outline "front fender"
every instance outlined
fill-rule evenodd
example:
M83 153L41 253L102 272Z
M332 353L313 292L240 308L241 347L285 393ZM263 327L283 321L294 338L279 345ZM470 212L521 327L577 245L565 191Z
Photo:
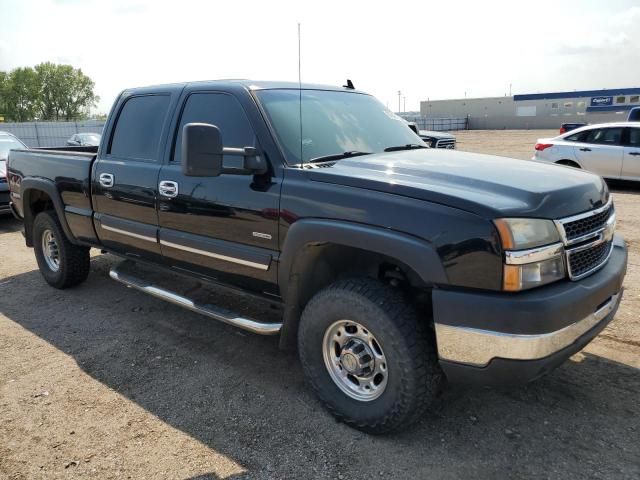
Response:
M429 243L413 236L388 229L349 222L320 219L304 219L296 222L291 226L286 236L279 261L278 274L278 284L285 304L280 343L282 348L289 348L295 345L298 323L305 301L315 292L309 292L304 281L300 280L308 269L313 267L314 258L307 246L327 244L356 248L394 259L410 268L426 285L448 284L446 272L434 247Z
M285 240L280 258L278 273L278 281L283 297L287 298L287 285L292 273L292 267L296 255L305 245L312 244L328 243L357 248L385 255L398 260L413 269L426 284L434 284L447 283L447 277L439 256L431 244L413 236L383 228L349 222L318 219L304 219L296 222L290 227Z

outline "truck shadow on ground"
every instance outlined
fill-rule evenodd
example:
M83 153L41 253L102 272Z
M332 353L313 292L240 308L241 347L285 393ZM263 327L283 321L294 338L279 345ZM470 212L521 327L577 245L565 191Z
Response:
M296 354L279 352L276 338L250 335L111 282L107 273L114 260L106 255L93 258L92 272L86 284L63 292L47 287L36 270L12 277L0 286L2 314L73 358L88 375L139 405L148 412L243 466L249 478L365 478L370 475L394 478L482 478L533 477L632 476L638 472L637 455L640 381L639 370L589 354L582 354L543 379L524 387L500 390L478 389L448 389L425 419L408 431L381 437L369 436L336 422L322 407L305 383ZM218 478L212 473L194 478Z

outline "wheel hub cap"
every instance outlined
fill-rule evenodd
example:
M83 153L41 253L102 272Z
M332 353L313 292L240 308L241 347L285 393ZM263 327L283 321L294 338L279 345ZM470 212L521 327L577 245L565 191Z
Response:
M388 375L386 359L380 344L371 332L359 323L348 320L341 320L336 322L327 329L323 342L323 356L326 368L335 384L346 394L350 397L362 401L370 401L379 397L384 391L387 383Z
M56 238L51 230L46 230L42 236L42 248L44 259L48 267L54 272L59 270L60 266L60 258L59 247Z

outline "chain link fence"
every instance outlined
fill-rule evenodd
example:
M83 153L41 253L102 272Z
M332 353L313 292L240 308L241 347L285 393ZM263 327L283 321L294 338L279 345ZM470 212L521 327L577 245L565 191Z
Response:
M468 127L468 119L464 117L454 118L432 118L420 115L402 114L398 114L408 122L415 122L420 130L443 131L466 130Z
M87 121L67 122L35 122L13 123L0 123L0 131L5 131L14 135L30 147L47 147L64 146L69 138L76 133L97 133L101 135L105 122L101 120L85 120Z

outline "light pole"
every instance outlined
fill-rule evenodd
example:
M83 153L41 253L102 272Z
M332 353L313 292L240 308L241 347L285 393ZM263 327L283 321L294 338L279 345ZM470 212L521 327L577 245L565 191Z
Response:
M398 113L402 112L401 111L401 92L399 89L398 94Z

